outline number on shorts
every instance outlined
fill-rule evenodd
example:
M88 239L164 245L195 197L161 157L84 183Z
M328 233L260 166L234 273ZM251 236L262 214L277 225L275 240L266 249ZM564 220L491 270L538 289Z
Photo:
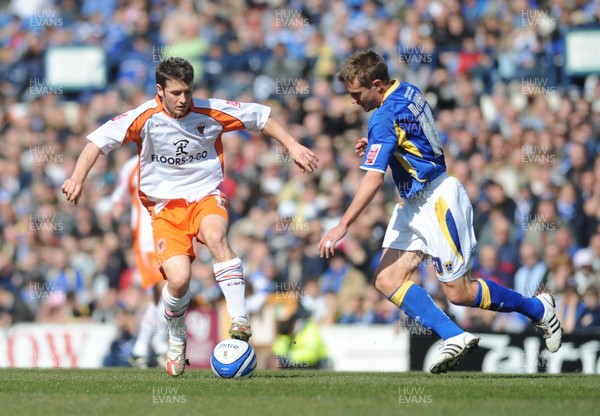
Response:
M443 269L441 259L438 257L432 257L433 264L436 271L438 275L443 275Z

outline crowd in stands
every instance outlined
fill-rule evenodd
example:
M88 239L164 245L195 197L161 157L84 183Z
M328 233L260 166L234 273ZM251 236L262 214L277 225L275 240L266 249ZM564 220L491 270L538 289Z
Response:
M317 241L343 214L362 175L353 144L365 134L369 115L353 104L334 74L353 50L371 48L385 55L393 77L416 84L431 103L443 140L448 171L465 185L474 207L476 234L479 242L473 277L490 279L529 295L545 289L556 293L560 318L566 333L600 330L600 83L597 75L572 76L565 70L565 34L570 28L600 25L599 1L399 0L178 0L12 0L0 8L0 328L21 322L118 322L120 315L137 313L144 298L136 273L128 216L114 218L110 198L121 166L137 150L128 146L99 159L86 181L84 194L77 207L67 203L60 190L90 132L109 119L155 96L154 68L167 55L189 58L196 70L194 95L264 103L297 139L315 151L321 166L314 174L302 173L278 144L258 133L228 133L223 140L227 178L221 187L230 199L231 245L243 259L250 290L248 307L258 312L270 293L294 292L317 323L409 325L404 316L372 287L373 270L392 207L399 201L391 178L353 227L330 261L318 257ZM68 46L101 46L106 53L108 85L101 90L37 92L30 88L32 80L45 80L44 58L49 47ZM467 330L524 331L529 324L519 317L450 306L441 293L431 261L423 261L416 279ZM197 303L217 303L221 296L213 278L210 254L199 245L192 283Z

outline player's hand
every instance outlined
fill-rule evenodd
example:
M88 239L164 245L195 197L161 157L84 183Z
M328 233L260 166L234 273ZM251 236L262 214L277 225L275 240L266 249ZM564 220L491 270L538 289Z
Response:
M360 157L364 156L366 148L367 148L368 140L366 137L361 137L355 146L355 151Z
M72 202L77 205L82 193L83 186L83 182L70 178L65 180L61 188L63 193L65 194L68 202Z
M292 159L293 159L297 166L304 172L312 172L318 168L318 158L311 150L300 144L295 141L288 150Z
M318 249L321 258L328 258L334 255L335 249L335 244L345 236L348 229L346 225L340 224L328 231L320 241L318 245Z

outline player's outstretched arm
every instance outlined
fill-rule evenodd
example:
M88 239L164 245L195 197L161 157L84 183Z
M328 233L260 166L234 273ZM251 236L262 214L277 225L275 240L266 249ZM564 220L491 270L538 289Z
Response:
M318 158L311 150L300 144L294 139L290 133L285 130L282 125L270 116L261 132L273 138L286 148L294 162L301 168L303 172L312 172L318 168Z
M334 254L334 248L336 243L344 237L349 227L369 204L376 194L382 185L384 180L384 174L380 172L368 170L365 174L350 205L344 214L338 225L337 225L327 232L318 244L318 249L320 256L328 258Z
M97 145L91 142L89 142L83 150L78 158L71 178L65 180L62 186L62 192L66 195L67 201L72 202L77 205L83 189L83 183L89 172L95 163L101 151Z

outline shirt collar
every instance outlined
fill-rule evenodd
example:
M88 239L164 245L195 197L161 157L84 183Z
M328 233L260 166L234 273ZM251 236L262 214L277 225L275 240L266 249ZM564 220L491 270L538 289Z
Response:
M397 79L393 79L390 84L390 88L388 89L384 95L382 102L383 105L383 102L387 97L399 87L400 83Z

